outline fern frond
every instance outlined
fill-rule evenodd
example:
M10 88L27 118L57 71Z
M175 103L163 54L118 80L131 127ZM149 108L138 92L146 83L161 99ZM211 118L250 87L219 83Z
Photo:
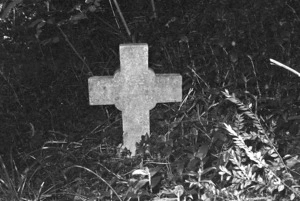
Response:
M257 130L257 132L256 137L257 137L264 143L271 145L266 133L267 133L261 124L259 119L258 116L251 111L251 108L248 107L233 94L229 94L228 90L224 90L226 91L222 92L225 96L227 100L231 101L233 103L238 106L238 109L242 111L242 115L244 115L248 117L253 121L253 125ZM240 118L238 115L237 118Z
M236 119L234 122L234 128L235 128L239 131L243 130L243 129L245 125L244 120L244 118L241 114L237 114L235 115Z
M234 136L233 139L235 144L240 148L244 150L246 154L249 158L251 160L257 163L259 168L266 167L267 165L262 157L261 152L254 153L251 148L246 145L242 137L235 132L229 124L228 126L225 122L224 124L226 129L229 133L230 135Z

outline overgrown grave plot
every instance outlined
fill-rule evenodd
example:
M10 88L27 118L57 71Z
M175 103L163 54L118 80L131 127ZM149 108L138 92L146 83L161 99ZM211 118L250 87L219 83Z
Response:
M126 22L137 25L140 39L148 42L146 36L153 42L156 48L153 52L157 61L162 60L163 66L170 68L174 66L185 67L181 70L189 73L193 83L191 88L198 93L191 93L181 112L184 117L181 122L172 122L178 116L173 116L169 119L160 121L164 128L142 142L149 147L149 153L143 163L124 160L114 154L115 150L111 144L104 146L100 142L82 141L72 138L69 146L63 143L44 151L43 156L49 161L38 159L51 176L52 181L44 174L37 179L35 189L40 189L43 179L47 182L44 186L62 184L60 191L47 191L51 194L63 193L67 198L68 192L91 199L98 197L110 199L112 197L106 185L91 174L86 174L79 168L64 172L65 178L61 174L62 170L69 168L75 163L96 171L107 181L114 181L109 184L121 195L132 197L139 193L144 196L157 195L156 189L149 190L146 165L151 174L151 186L164 187L169 190L162 191L164 196L168 194L175 197L184 191L183 197L193 194L197 198L206 196L211 198L236 200L264 196L265 200L270 199L269 195L274 193L278 200L291 199L293 194L288 187L297 188L285 167L289 167L297 183L297 157L299 140L298 135L299 127L297 98L299 93L299 82L295 80L283 70L275 70L267 61L269 56L297 68L299 22L297 1L279 1L275 3L263 0L250 3L240 1L233 4L229 1L199 1L181 6L182 1L154 1L158 4L177 10L176 14L169 12L158 13L158 23L160 27L154 26L153 31L144 34L144 30L149 27L149 22L135 18ZM88 23L79 23L84 18L75 19L83 31L78 34L73 29L61 28L71 40L78 52L89 56L87 60L93 59L91 55L99 51L84 48L91 46L81 43L83 37L89 41L93 41L94 46L108 49L120 39L99 31L108 30L94 20L90 28ZM46 28L56 25L51 15L49 19L42 17L38 19L34 29L42 44L51 46L60 38ZM34 40L15 43L14 49L22 50L22 44L26 44L22 52L29 59L25 62L16 54L7 56L8 69L12 69L11 64L17 61L18 67L32 60L32 52L39 49ZM257 169L259 163L255 162L259 153L264 153L271 168L280 179L276 179L270 174L257 180L249 179L244 175L259 175L261 170L268 170L268 168ZM251 112L257 114L263 125L271 129L266 134L278 149L279 155L267 144L262 143L263 136L254 129L259 123L250 118ZM218 105L222 96L220 91L224 91L224 85L229 89L228 97L245 110L237 112L234 108ZM11 25L24 29L24 12L19 16L16 8ZM74 22L73 13L68 12L72 7L66 7L65 23ZM206 181L212 181L219 187L227 186L221 197L217 191L213 192L215 186ZM138 185L125 180L133 177L129 172L134 169L138 169L134 178ZM86 30L95 30L99 38L90 38L90 34L86 34ZM10 111L14 120L17 106L11 103ZM129 4L125 6L133 16L136 10ZM55 63L62 61L52 56L44 57ZM256 101L249 94L258 95L259 90L263 96ZM222 168L223 177L219 178L215 167ZM64 48L53 51L59 53L69 51L62 42ZM114 130L109 135L122 135L122 131ZM226 130L220 125L224 122L232 126ZM201 146L203 142L208 142L209 151L205 154L206 146ZM32 64L24 72L31 76ZM203 171L201 177L194 173L196 169ZM233 160L226 167L224 158ZM19 40L22 36L28 39L28 34L16 35ZM279 156L284 157L290 154L283 164ZM49 33L49 38L44 38L41 33ZM20 86L19 80L15 81L12 86ZM236 134L242 135L242 141L237 138ZM74 181L71 185L62 185L70 181ZM10 87L5 86L1 88L2 92ZM0 99L0 106L7 105ZM187 185L186 179L195 186ZM201 164L202 157L204 168L199 168ZM39 10L44 17L45 10ZM93 5L94 1L84 1ZM11 98L9 102L13 103L15 99ZM167 132L176 125L172 132ZM107 155L107 150L114 150ZM76 196L69 196L70 201ZM248 152L242 150L241 144ZM139 1L139 5L143 5L143 1ZM133 188L127 192L128 186ZM31 52L26 55L26 49ZM250 136L257 138L249 140ZM264 149L270 149L266 154ZM153 150L159 153L153 155ZM272 130L275 125L274 136ZM54 166L47 166L50 162ZM91 185L85 181L92 181ZM114 22L108 19L109 24ZM70 72L67 77L74 74ZM16 77L25 75L21 73ZM32 102L37 101L33 97ZM167 162L165 156L169 157Z
M179 117L184 117L180 122L171 122L166 132L160 133L142 141L149 149L145 151L146 160L139 167L140 160L129 160L116 155L114 151L108 152L109 145L103 149L99 146L91 147L91 142L84 143L72 142L67 146L49 147L52 149L47 149L43 153L47 160L40 160L40 164L52 164L44 169L51 177L42 174L38 176L35 188L39 187L43 178L52 186L57 183L61 184L67 181L76 181L61 188L65 191L80 195L87 198L97 197L97 193L101 192L101 199L112 195L106 191L107 186L98 176L107 181L114 181L110 185L120 195L130 198L142 197L146 199L157 197L159 192L166 196L175 197L179 195L196 197L200 196L237 199L234 190L239 190L246 197L255 197L252 193L247 193L249 185L264 179L266 185L262 182L257 185L262 194L261 198L270 199L271 191L284 191L288 196L294 193L286 193L284 182L296 183L289 173L285 171L285 167L293 167L290 163L297 162L297 158L292 157L288 166L282 163L279 156L269 143L272 139L265 141L264 134L268 132L258 132L249 128L260 126L259 120L255 119L255 115L249 106L239 102L236 96L225 93L227 97L242 110L243 115L254 118L254 124L251 119L243 118L232 108L225 104L221 97L220 91L215 89L208 89L202 92L190 93L187 100L181 109ZM246 177L240 178L240 174L254 175L261 173L256 169L249 169L248 166L280 171L284 171L284 175L279 175L280 184L272 183L275 176L258 176L259 180L250 180ZM270 157L266 160L272 164L268 168L258 156L261 151L257 145L263 142L267 144L262 147L272 151L264 153ZM223 191L219 190L228 184L228 181L238 181L239 184L231 185ZM233 130L226 126L227 132L222 125L223 121L232 125ZM162 187L167 187L170 191L160 191L156 189ZM245 96L243 100L249 104L252 101ZM237 91L237 96L242 96L242 91ZM237 133L242 134L242 140L237 137ZM220 178L217 170L225 176ZM257 137L251 141L246 138ZM51 191L53 195L57 196L57 192ZM134 168L134 175L129 174ZM84 183L87 180L95 183ZM96 170L95 174L89 170ZM149 186L150 179L151 177L151 186ZM34 171L34 165L31 170Z
M271 191L284 191L285 196L294 194L286 192L284 182L296 183L287 171L286 173L285 167L293 168L290 162L297 162L296 158L289 159L286 167L281 161L279 156L271 145L272 134L266 142L267 132L261 132L262 127L249 106L238 100L236 96L225 92L226 96L242 110L242 114L249 117L244 118L222 100L220 91L208 89L202 92L191 93L187 96L187 100L179 113L179 117L184 117L180 122L170 122L166 131L146 138L141 142L148 147L145 152L142 164L139 158L130 160L121 157L115 153L114 149L109 149L110 145L104 148L90 142L72 142L68 145L60 144L56 146L48 146L43 152L43 158L38 161L43 165L43 169L46 173L35 174L36 179L33 188L39 188L44 180L49 186L58 184L65 193L61 196L67 197L69 192L87 198L101 197L102 199L111 197L116 198L115 194L106 190L108 185L104 182L112 181L109 185L121 196L129 198L139 198L147 199L158 197L160 192L163 196L174 197L178 196L207 197L225 199L225 198L238 199L233 191L238 190L246 197L253 198L255 190L263 192L260 198L270 199ZM262 170L276 170L285 173L277 178L273 175L261 176L259 171ZM269 156L266 161L272 165L267 168L259 156L259 152ZM60 199L61 190L48 192ZM251 180L245 176L241 178L245 173L252 176L256 174L257 178ZM259 188L249 192L249 184L254 184ZM262 152L259 148L261 143L266 143L262 146L270 152ZM221 123L233 125L225 130ZM224 191L223 187L236 180L238 184L230 184ZM35 171L38 166L31 166L30 173ZM272 182L274 178L281 180L279 184ZM260 132L248 129L257 127ZM243 101L248 102L247 96L243 96ZM169 190L160 191L160 187L164 187ZM237 133L242 135L242 140L237 137ZM237 90L237 96L241 96L241 92ZM248 137L257 137L249 141ZM225 176L220 177L219 172ZM70 196L71 200L76 196ZM265 181L257 184L261 180Z

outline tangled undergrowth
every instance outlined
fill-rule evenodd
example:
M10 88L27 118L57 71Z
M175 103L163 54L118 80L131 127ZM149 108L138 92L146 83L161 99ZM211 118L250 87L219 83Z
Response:
M107 0L29 1L8 1L0 5L1 18L0 113L0 200L49 201L59 200L82 201L115 200L155 200L159 201L184 200L300 200L299 184L300 100L300 83L298 77L299 65L300 5L298 1L284 0L237 1L231 0L188 1L178 0L159 1L133 0L120 2ZM151 132L142 137L137 147L137 156L131 159L127 150L122 147L121 113L112 106L102 106L92 107L88 105L87 80L93 75L112 75L119 66L118 44L135 42L149 44L149 66L157 73L180 73L183 78L183 102L176 104L159 104L150 112ZM270 58L276 66L269 65Z
M217 110L225 106L227 116L221 116L215 123L213 128L209 128L209 112L197 113L197 120L190 118L186 118L186 110L179 110L178 118L168 125L169 129L164 135L153 134L144 136L138 147L138 155L134 158L128 158L125 150L105 144L97 145L87 138L77 142L68 142L64 139L53 139L45 143L41 150L18 156L21 158L11 160L10 169L6 167L1 157L1 196L6 200L25 200L25 197L32 198L27 200L146 200L264 200L298 200L300 195L299 187L299 171L300 167L295 165L299 162L297 155L282 155L274 133L276 123L274 118L268 120L258 117L253 111L252 105L246 105L234 95L226 90L222 92L226 99L221 101ZM26 168L20 171L16 166L16 161L26 163ZM196 122L193 128L186 128L192 122ZM203 133L201 140L197 139L199 135L198 131ZM229 107L227 101L235 104Z

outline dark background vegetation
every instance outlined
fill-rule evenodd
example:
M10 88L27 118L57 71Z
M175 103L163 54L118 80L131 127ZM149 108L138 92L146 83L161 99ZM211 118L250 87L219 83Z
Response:
M87 80L92 75L112 75L119 66L119 45L125 43L147 43L149 47L149 65L157 73L180 73L183 77L183 94L186 98L183 103L158 105L151 113L151 130L154 141L144 139L150 147L141 147L139 150L141 159L150 152L152 160L165 160L182 165L182 171L191 171L197 166L179 157L195 150L186 151L186 147L196 147L208 145L207 167L213 167L214 156L208 155L219 153L222 146L230 144L225 134L218 129L223 122L233 123L235 111L233 105L225 101L221 92L227 89L242 101L245 105L252 106L252 111L263 121L263 125L276 124L272 139L280 155L297 155L299 151L300 133L299 128L300 116L300 78L283 68L270 64L270 57L300 72L300 2L295 0L254 1L244 0L199 1L189 0L154 1L157 17L154 14L150 0L140 0L118 1L121 10L117 11L115 2L107 0L66 0L38 1L28 0L14 5L10 11L7 7L14 1L4 1L2 5L0 28L0 153L7 167L13 168L10 162L12 157L21 171L38 163L45 169L33 183L38 187L43 179L49 185L67 187L66 181L62 182L60 175L63 170L75 164L95 169L100 160L109 170L100 168L102 177L110 181L119 178L112 175L121 175L132 170L140 163L140 159L134 159L130 164L122 159L116 160L117 147L122 141L121 114L112 106L89 106ZM157 193L161 187L170 188L179 180L160 176ZM166 145L155 143L169 133L172 143ZM45 158L53 163L53 172L46 168ZM115 187L116 191L121 194L125 188ZM120 11L126 20L126 25L120 19ZM63 175L69 179L79 176ZM160 174L168 171L161 167ZM125 28L127 26L130 31L130 36ZM85 190L77 193L88 194ZM75 182L77 188L81 185Z

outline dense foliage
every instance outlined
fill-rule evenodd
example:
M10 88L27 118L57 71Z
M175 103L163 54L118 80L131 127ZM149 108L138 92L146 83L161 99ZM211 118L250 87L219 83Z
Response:
M297 74L300 70L300 41L300 2L293 0L256 1L236 0L188 0L130 0L126 1L106 0L66 0L62 1L11 0L0 3L0 38L1 42L0 53L0 200L196 200L299 200L299 161L298 157L300 137L300 79ZM147 43L149 47L149 65L157 73L180 73L183 77L183 102L176 104L159 104L151 112L151 133L142 137L136 158L128 158L128 153L121 148L122 137L121 116L114 106L88 106L87 78L94 75L112 75L119 66L118 46L123 43ZM281 65L270 65L271 58L297 71L292 72Z

